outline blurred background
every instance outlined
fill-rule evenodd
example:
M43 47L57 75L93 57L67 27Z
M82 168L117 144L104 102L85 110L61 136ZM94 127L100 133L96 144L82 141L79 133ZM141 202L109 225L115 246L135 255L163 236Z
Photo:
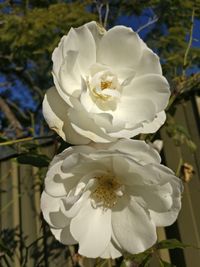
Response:
M40 194L43 188L43 183L48 164L54 155L68 146L54 133L49 130L43 118L41 111L41 105L45 92L53 83L51 72L52 66L51 55L60 38L69 31L70 27L77 27L92 20L100 22L109 28L120 24L131 27L160 57L164 74L170 83L172 94L167 111L167 122L156 135L146 136L139 136L147 141L161 139L165 142L161 152L163 163L171 168L183 179L185 186L183 197L183 207L178 220L174 225L163 229L158 229L159 240L175 238L194 247L184 249L172 249L169 244L164 246L171 250L159 250L160 255L163 260L163 266L192 267L200 267L200 252L196 247L200 247L200 214L199 210L200 196L200 148L199 143L200 119L200 0L117 0L105 1L23 0L6 1L0 0L0 266L26 266L30 267L35 266L45 267L82 266L84 260L76 255L76 247L67 247L60 244L55 240L41 216L40 207ZM147 263L154 267L159 266L152 254ZM114 261L112 266L125 266L123 260ZM143 264L136 261L134 266L150 266ZM91 267L92 262L85 262L84 267ZM98 267L103 266L100 261Z

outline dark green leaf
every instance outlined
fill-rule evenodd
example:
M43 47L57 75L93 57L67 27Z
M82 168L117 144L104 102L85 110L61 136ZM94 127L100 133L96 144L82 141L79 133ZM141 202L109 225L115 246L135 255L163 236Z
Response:
M148 267L150 263L153 256L153 254L149 254L143 261L141 265L141 267Z
M46 155L40 154L33 154L25 153L21 155L17 157L17 159L20 164L26 164L31 165L37 167L46 167L48 166L50 161L48 157Z
M187 247L191 247L189 246L191 245L185 244L176 239L169 239L167 240L163 240L158 243L156 247L158 248L156 249L174 249L178 248L182 249Z
M11 257L12 257L13 253L11 250L6 247L2 240L0 240L0 249L1 253L5 254Z

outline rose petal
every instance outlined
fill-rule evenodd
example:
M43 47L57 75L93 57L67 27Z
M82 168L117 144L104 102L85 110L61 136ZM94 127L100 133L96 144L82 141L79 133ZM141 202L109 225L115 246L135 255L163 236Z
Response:
M51 231L53 235L54 235L57 240L66 245L72 245L77 244L77 242L73 237L70 232L70 226L68 225L63 229L58 229L50 228Z
M61 97L60 97L55 88L56 87L51 87L47 92L44 98L43 103L43 113L44 117L48 124L50 128L54 130L66 141L73 144L77 144L81 143L82 144L86 144L90 142L90 140L78 134L72 127L69 120L68 115L69 107L66 102L65 103Z
M41 196L41 209L43 213L44 218L48 223L51 226L57 228L63 228L67 225L69 224L69 220L62 212L60 208L60 198L53 197L49 195L44 191L43 192Z
M115 26L106 33L102 38L99 45L99 49L97 53L97 61L104 64L111 66L115 69L115 67L120 68L124 68L122 67L128 68L136 66L139 61L142 54L139 37L137 33L133 32L131 28L129 28L122 26ZM134 73L134 68L133 71Z
M173 197L173 202L172 206L170 210L166 212L157 212L153 210L150 210L150 215L152 219L157 227L161 227L169 226L175 222L178 216L179 212L181 208L181 202L180 197L177 198Z
M171 183L167 183L163 185L135 185L127 189L130 193L130 194L134 196L138 196L142 197L146 204L147 208L157 212L165 212L169 210L172 206L173 201L172 199L172 195L173 191Z
M162 71L161 66L159 59L159 57L151 50L147 48L145 48L142 53L142 56L136 71L136 76L139 76L144 75L149 73L158 74L162 75Z
M84 256L92 258L99 257L105 250L109 243L111 239L111 209L105 210L99 208L95 209L91 206L91 200L89 199L82 208L79 212L77 216L72 219L70 227L70 230L73 236L79 243L79 253Z
M134 201L130 202L125 197L120 199L117 204L113 211L112 216L112 225L114 234L122 248L130 253L135 254L140 253L144 251L150 247L155 243L157 238L156 233L156 229L154 224L151 220L149 216L143 208Z
M143 122L143 127L137 132L140 133L153 133L157 131L164 123L166 119L166 115L164 111L162 111L158 113L152 122Z
M74 130L81 135L92 140L92 141L101 143L105 143L117 140L114 138L110 137L104 133L104 131L100 129L98 125L96 125L94 121L90 118L89 117L87 113L83 111L81 113L75 110L71 109L69 109L69 117L71 121L71 124Z
M128 122L133 125L143 121L151 121L154 119L156 112L156 108L154 104L151 100L143 98L141 99L136 99L129 97L121 97L121 100L117 107L116 111L114 111L113 118L113 122L115 125L115 118L116 118L123 121Z
M144 97L144 99L148 99L152 101L155 105L156 107L156 111L159 112L163 110L167 106L170 94L169 85L167 81L163 76L156 74L147 74L134 78L130 84L123 89L122 94L123 96L132 97L135 99Z

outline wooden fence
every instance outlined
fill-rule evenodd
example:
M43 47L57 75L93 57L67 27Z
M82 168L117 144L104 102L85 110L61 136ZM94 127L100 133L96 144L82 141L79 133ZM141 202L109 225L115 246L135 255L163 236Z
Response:
M43 184L43 178L46 171L44 168L42 170L31 166L18 164L15 159L0 161L0 225L1 235L6 245L10 246L10 251L15 252L12 261L8 257L4 257L0 250L1 259L0 266L4 267L8 266L17 267L34 267L38 266L51 267L56 267L71 266L70 260L66 260L70 254L70 250L67 247L57 243L48 230L48 226L42 223L40 211L40 196ZM192 153L186 145L182 145L180 148L176 147L172 140L167 136L165 130L161 131L161 136L164 141L164 146L163 153L165 164L175 171L180 159L180 151L183 156L183 163L186 162L190 164L194 167L195 172L190 182L185 184L185 188L182 201L182 209L176 223L172 226L165 229L158 229L159 239L170 238L177 238L185 243L200 247L200 163L200 154L199 137L200 127L199 123L200 105L200 97L194 96L192 100L189 100L178 106L175 116L176 121L186 127L192 139L197 145L196 153ZM192 248L188 248L183 251L179 250L174 250L170 253L165 250L161 252L163 258L167 261L171 261L178 267L200 267L200 250ZM46 154L52 157L54 152L54 147L51 145L43 148ZM152 267L157 267L156 263L152 263ZM90 267L88 263L85 267Z

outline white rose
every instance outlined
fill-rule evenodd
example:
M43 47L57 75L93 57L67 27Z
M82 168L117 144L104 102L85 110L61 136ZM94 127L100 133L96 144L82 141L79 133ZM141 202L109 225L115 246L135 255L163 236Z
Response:
M41 198L41 208L45 219L50 226L52 232L59 241L65 244L72 244L79 243L79 253L84 256L92 258L98 257L107 258L113 258L120 257L124 251L134 254L142 252L152 246L156 241L156 226L166 226L172 224L176 219L181 206L181 200L182 184L180 179L178 179L170 169L160 164L160 156L153 148L142 141L138 141L122 139L115 143L105 144L95 144L88 146L76 146L68 148L54 158L47 173L45 181L45 188Z
M58 47L54 50L52 58L53 62L53 74L55 86L48 91L44 99L43 106L43 112L46 120L50 127L57 131L60 136L65 140L74 144L86 144L91 141L102 143L113 142L120 138L129 138L135 136L140 133L151 133L158 130L165 120L165 114L164 110L167 105L170 94L168 82L162 75L161 67L158 56L152 52L132 29L122 26L116 26L111 29L106 31L94 22L91 22L76 29L72 28L67 35L62 38Z

